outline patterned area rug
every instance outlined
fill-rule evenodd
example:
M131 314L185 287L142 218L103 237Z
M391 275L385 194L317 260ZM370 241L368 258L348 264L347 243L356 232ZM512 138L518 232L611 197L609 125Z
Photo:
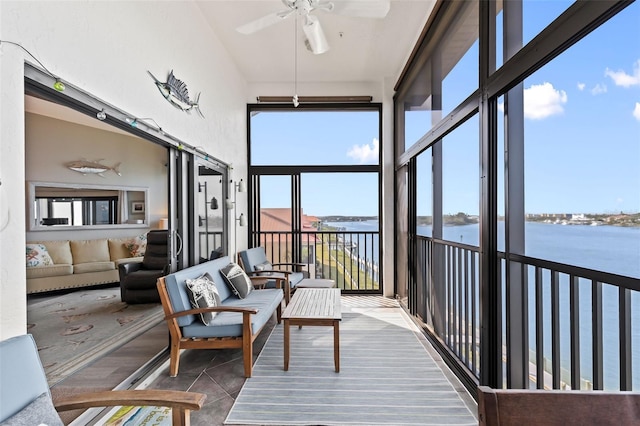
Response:
M129 305L121 301L119 287L96 289L81 289L74 292L39 301L28 302L27 321L27 332L33 334L50 387L56 384L96 359L141 334L163 320L163 311L160 304L149 304Z
M256 362L252 377L247 379L224 424L264 425L477 425L477 420L417 337L418 332L398 308L361 308L362 300L343 298L343 318L340 327L341 370L335 373L333 362L333 334L330 327L291 327L291 355L289 371L283 371L283 325L276 326Z

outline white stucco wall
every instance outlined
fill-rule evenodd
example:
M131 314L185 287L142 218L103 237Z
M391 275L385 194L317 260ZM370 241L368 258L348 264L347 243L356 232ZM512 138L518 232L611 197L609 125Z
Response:
M0 40L20 43L52 72L64 80L137 117L152 117L166 131L193 146L199 146L220 160L234 165L233 178L246 177L246 85L222 45L202 18L197 6L186 2L112 2L4 1L0 1ZM24 62L36 63L30 56L15 46L3 42L0 46L0 317L0 340L26 332L26 285L23 250L25 239ZM173 69L177 77L186 83L191 94L201 93L200 103L205 119L179 111L164 100L148 75L149 70L161 79ZM239 199L239 207L246 209L246 199Z

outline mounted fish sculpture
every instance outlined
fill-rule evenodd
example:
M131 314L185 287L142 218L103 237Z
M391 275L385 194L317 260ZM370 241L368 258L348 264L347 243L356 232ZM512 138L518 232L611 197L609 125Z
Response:
M67 167L72 170L84 174L82 175L94 174L104 178L104 173L108 171L112 171L118 175L118 176L122 176L119 170L120 163L118 163L112 167L100 163L104 160L97 160L93 162L87 161L83 159L78 161L71 162L66 164Z
M194 101L190 99L187 87L185 83L175 77L172 70L169 75L166 82L162 82L155 77L149 70L148 73L154 80L156 85L163 97L175 107L188 113L190 113L194 109L203 119L204 117L199 107L199 102L200 92L196 96Z

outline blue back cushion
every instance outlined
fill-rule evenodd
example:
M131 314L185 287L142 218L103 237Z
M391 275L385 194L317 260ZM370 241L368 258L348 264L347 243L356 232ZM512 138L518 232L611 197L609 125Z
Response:
M263 247L257 247L242 251L239 254L242 260L244 266L247 272L255 272L255 265L261 264L267 261L265 252Z
M229 297L234 297L225 281L222 277L219 271L230 263L230 259L227 255L220 258L193 266L171 274L165 277L166 286L172 306L174 312L181 312L187 310L192 309L189 299L186 287L186 280L198 278L206 273L210 274L215 283L222 302ZM183 327L189 325L197 319L194 315L185 316L177 318L178 326Z
M35 342L31 334L26 334L0 341L0 422L6 419L19 411L43 393L49 394L49 388L44 370L40 360Z

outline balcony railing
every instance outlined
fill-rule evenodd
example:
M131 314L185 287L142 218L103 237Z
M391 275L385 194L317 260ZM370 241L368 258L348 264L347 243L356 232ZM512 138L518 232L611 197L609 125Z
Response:
M487 308L499 310L502 319L503 383L507 383L507 376L511 363L523 363L521 372L530 388L559 389L631 390L640 388L640 378L632 375L633 367L640 368L640 337L638 332L640 311L640 279L603 272L520 255L510 255L508 261L501 252L500 261L501 305ZM453 242L417 236L416 313L428 332L436 337L477 382L479 377L480 341L479 251L477 247ZM507 337L507 327L518 327L517 331L526 337L513 343ZM519 291L521 304L509 307L507 303L509 291ZM507 289L507 269L514 278Z
M311 278L322 278L334 280L338 288L342 289L344 293L381 293L379 281L380 274L379 255L379 233L370 231L330 231L302 232L296 235L291 232L258 232L260 246L264 247L268 257L273 263L292 262L304 263ZM294 244L294 237L300 241Z
M200 257L208 259L210 256L212 251L217 249L223 246L224 242L224 233L221 231L199 231L199 239Z

